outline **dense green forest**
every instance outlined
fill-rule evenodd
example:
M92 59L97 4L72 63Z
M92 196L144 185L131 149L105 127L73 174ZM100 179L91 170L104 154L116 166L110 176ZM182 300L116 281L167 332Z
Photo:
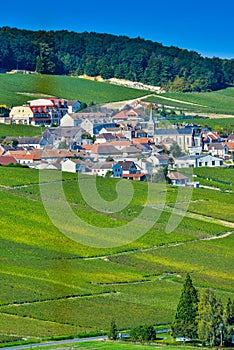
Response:
M105 79L113 77L142 82L146 84L159 85L171 91L203 91L216 90L234 84L234 59L230 60L217 58L206 58L195 52L175 47L167 47L159 43L137 37L133 39L125 36L117 36L108 34L67 32L67 30L57 31L32 31L6 27L1 27L0 32L0 69L5 70L18 69L34 71L40 73L66 75L74 74L78 75L85 74L92 76L100 75Z

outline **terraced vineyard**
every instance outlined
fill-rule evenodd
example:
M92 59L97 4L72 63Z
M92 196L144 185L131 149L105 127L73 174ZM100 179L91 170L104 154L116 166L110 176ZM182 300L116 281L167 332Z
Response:
M120 330L125 329L144 323L169 324L172 320L176 308L185 272L190 272L197 288L212 287L225 301L230 295L233 299L233 273L234 252L233 217L234 203L232 194L205 189L194 189L189 204L189 211L181 216L181 221L173 233L166 232L166 226L171 215L178 193L176 188L158 189L166 192L166 203L162 203L161 196L153 198L150 204L157 211L161 204L163 210L158 220L148 232L137 240L123 246L108 248L97 248L86 246L71 240L61 233L52 223L47 215L40 197L39 175L37 170L0 167L0 184L1 204L0 208L1 242L0 274L1 278L0 305L0 340L13 337L40 338L58 335L74 335L87 332L107 330L114 317ZM107 214L97 212L84 201L78 188L76 174L64 174L62 183L67 200L75 213L95 226L108 227L124 225L138 215L144 206L146 198L147 183L134 183L134 197L126 208L117 213ZM112 201L117 197L116 188L117 180L97 178L97 187L101 196L107 200ZM181 203L176 203L179 218ZM40 186L52 186L52 183L45 183ZM109 237L114 241L116 237Z

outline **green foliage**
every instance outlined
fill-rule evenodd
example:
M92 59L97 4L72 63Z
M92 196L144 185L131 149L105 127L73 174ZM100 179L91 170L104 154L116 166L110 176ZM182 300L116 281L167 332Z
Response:
M12 145L15 149L18 145L18 140L17 139L13 139L12 141Z
M108 338L112 340L117 340L118 335L118 331L117 326L114 319L113 321L112 319L110 326L109 335L108 333Z
M233 302L229 296L225 310L225 321L227 325L228 326L232 326L234 323L234 300Z
M182 154L181 148L180 147L177 143L173 143L170 148L170 151L173 157L180 157Z
M176 313L174 321L171 327L173 337L180 336L186 337L195 338L197 334L197 328L196 321L198 304L198 300L197 291L194 287L191 278L189 274L187 274L186 277L181 294L181 296L178 304Z
M200 294L200 300L198 306L198 314L197 318L198 326L198 338L202 341L203 345L216 346L222 343L222 338L224 331L224 327L223 308L221 300L216 299L215 295L213 291L209 289L203 289Z
M159 43L139 38L131 39L124 36L116 36L107 34L89 33L79 33L64 31L29 31L6 27L1 27L0 32L0 66L8 70L17 68L24 70L35 71L39 73L67 75L74 74L87 74L91 76L101 75L105 79L112 77L122 78L154 85L160 85L173 91L206 91L219 89L234 83L233 78L234 65L233 60L224 60L217 58L205 58L193 51L189 51L175 47L166 47Z
M130 335L132 340L132 341L137 342L141 342L141 343L154 341L156 338L156 333L154 327L151 325L141 325L131 329Z
M106 178L110 178L113 174L114 173L110 170L108 170L105 176Z
M61 141L58 146L58 149L68 149L69 147L65 141Z

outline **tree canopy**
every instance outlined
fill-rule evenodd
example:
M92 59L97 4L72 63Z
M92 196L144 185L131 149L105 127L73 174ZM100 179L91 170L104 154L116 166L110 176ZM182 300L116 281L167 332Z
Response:
M195 52L173 46L169 47L164 46L160 43L142 39L138 37L133 39L126 36L119 36L90 32L78 33L65 30L57 31L35 31L23 30L3 26L0 30L0 68L7 70L17 69L35 71L39 73L50 74L69 75L74 74L78 75L85 74L92 76L101 75L105 80L113 77L131 80L153 85L159 85L173 91L204 91L220 89L234 83L234 60L215 58L206 58Z

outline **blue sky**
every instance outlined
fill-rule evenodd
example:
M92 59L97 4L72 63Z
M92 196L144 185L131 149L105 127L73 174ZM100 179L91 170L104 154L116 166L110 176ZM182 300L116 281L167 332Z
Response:
M211 1L203 0L147 0L141 1L135 0L75 0L59 1L41 0L37 2L26 0L14 0L3 2L1 6L1 15L0 26L7 26L35 30L43 29L50 30L65 29L78 32L88 31L125 35L132 37L140 37L160 42L168 46L176 46L199 52L204 56L234 58L234 0Z

